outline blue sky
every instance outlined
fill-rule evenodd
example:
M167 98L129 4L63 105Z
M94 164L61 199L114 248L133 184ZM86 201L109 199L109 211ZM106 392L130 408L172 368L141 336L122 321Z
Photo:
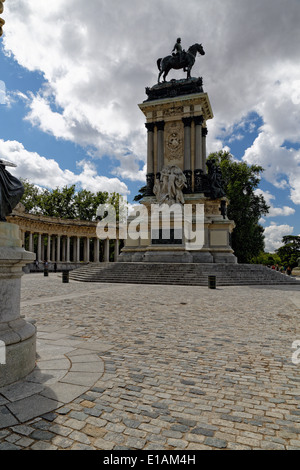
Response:
M180 0L91 0L87 3L77 0L57 0L51 3L38 0L8 0L2 16L5 20L4 35L0 40L0 156L18 164L15 174L26 178L40 186L56 187L73 184L94 191L117 191L127 196L130 202L145 183L146 135L143 115L137 105L146 99L145 87L154 85L157 80L156 58L170 53L179 35L186 50L194 42L202 42L206 55L198 58L192 75L204 77L204 89L209 95L215 119L208 121L208 152L227 149L235 158L265 167L260 188L271 208L270 213L262 222L265 228L267 250L272 251L280 246L282 236L290 234L300 235L300 55L299 44L300 0L190 0L183 6ZM170 72L168 78L183 78L181 72Z

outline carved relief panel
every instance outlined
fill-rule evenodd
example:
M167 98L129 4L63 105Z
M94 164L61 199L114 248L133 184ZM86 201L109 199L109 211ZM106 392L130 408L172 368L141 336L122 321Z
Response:
M166 122L165 128L164 139L165 140L164 145L165 164L178 165L183 170L184 146L184 130L182 122L178 121L173 122Z

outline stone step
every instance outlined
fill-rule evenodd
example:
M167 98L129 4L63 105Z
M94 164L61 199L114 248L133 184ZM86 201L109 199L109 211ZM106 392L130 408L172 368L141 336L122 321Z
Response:
M97 264L91 263L73 271L69 274L71 279L83 282L131 283L144 284L192 285L199 286L208 285L208 275L215 275L216 279L217 285L256 285L289 284L300 285L300 282L279 272L260 265L238 265L216 264L158 263L101 263Z

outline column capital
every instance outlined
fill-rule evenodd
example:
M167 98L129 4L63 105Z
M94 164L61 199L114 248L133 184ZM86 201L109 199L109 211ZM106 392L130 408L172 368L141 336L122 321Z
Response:
M163 131L165 126L165 122L163 121L158 121L155 123L158 131Z
M145 123L145 126L148 132L154 132L154 129L155 123Z
M208 129L204 127L202 129L202 136L205 137L206 137L208 133Z
M183 120L182 121L184 125L184 127L191 127L191 126L193 119L192 117L185 117L181 119Z
M202 125L204 121L204 117L202 115L200 116L196 116L194 117L194 121L196 126L202 126Z

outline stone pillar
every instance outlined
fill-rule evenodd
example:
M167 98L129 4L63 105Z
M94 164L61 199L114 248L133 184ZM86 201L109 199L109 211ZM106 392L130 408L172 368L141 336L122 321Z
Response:
M51 259L51 235L48 234L48 238L47 251L47 261L49 262Z
M99 240L96 236L96 238L94 238L94 262L97 263L99 262Z
M203 166L202 168L203 163L202 156L203 149L202 142L202 132L203 116L197 116L194 118L195 126L195 160L194 169L196 170L201 169L203 172Z
M117 262L118 261L119 251L119 239L117 239L115 240L114 253L114 262Z
M203 116L197 116L194 118L195 126L195 150L194 173L194 192L199 193L203 192L203 176L204 172L203 165L203 153L202 130L202 125L204 120Z
M33 252L34 250L33 235L33 233L31 232L29 232L29 252Z
M205 175L207 173L206 164L206 157L207 159L206 152L206 139L208 132L207 128L205 127L203 127L202 130L202 168Z
M38 237L37 252L37 261L40 262L42 261L42 234L40 233L38 233Z
M64 235L62 238L62 262L65 262L66 260L66 238Z
M108 238L104 240L104 262L109 262L109 240Z
M35 366L36 356L36 328L30 323L25 321L20 314L21 278L23 274L22 270L25 265L31 263L35 260L35 254L23 250L21 240L19 236L19 229L18 225L2 222L0 224L0 334L1 355L0 374L0 387L4 387L20 380L32 372ZM3 348L5 353L3 358Z
M192 192L192 172L191 167L192 169L191 160L191 128L192 118L190 117L185 117L187 118L182 118L182 119L184 126L184 166L183 173L185 174L187 181L187 185L184 189L184 193L188 194Z
M45 259L45 245L44 234L42 234L41 243L41 260L44 261Z
M78 262L79 264L80 260L80 237L76 237L76 262Z
M157 173L160 173L164 166L164 130L165 122L163 121L159 121L156 123L157 131Z
M73 251L72 258L73 262L76 262L77 258L77 238L75 237L73 237Z
M61 237L59 234L57 237L57 249L56 260L58 264L61 260L60 254L61 250Z
M84 249L85 247L84 260L85 262L89 262L90 260L90 241L89 237L87 237L85 238L85 242Z
M56 238L54 235L52 238L52 257L51 259L54 264L56 260Z
M154 123L146 123L145 125L147 129L148 133L147 134L147 173L146 177L147 183L147 187L146 196L153 196L154 176Z
M66 238L66 262L69 263L70 261L70 238L68 235Z

